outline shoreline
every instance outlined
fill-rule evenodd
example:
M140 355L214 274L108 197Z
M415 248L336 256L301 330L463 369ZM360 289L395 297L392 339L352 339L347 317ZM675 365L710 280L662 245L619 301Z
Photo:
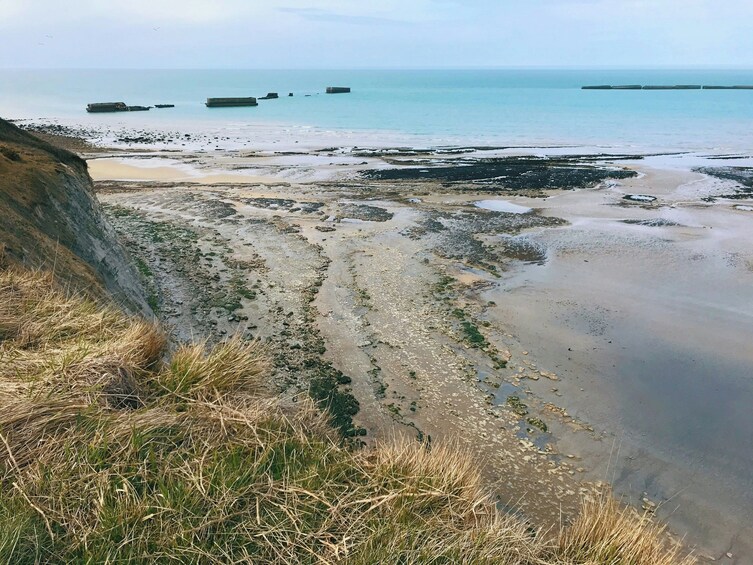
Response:
M262 153L293 152L310 152L332 147L339 148L366 148L389 151L455 151L459 150L524 152L545 155L580 154L667 155L688 154L728 156L732 159L753 158L750 148L702 145L692 146L640 143L573 142L569 140L537 139L513 140L501 137L486 138L473 135L443 135L413 134L394 130L330 128L315 126L301 126L293 123L229 121L225 123L207 119L132 123L121 121L82 120L78 118L21 118L9 120L18 126L36 133L84 140L96 151L100 150L205 152L254 150Z
M746 218L745 211L731 211L731 203L703 204L702 196L729 193L729 183L707 177L704 185L698 173L681 173L665 169L662 177L643 161L602 160L640 171L634 179L601 182L597 189L500 193L473 183L464 194L433 179L364 180L356 175L366 169L398 169L428 153L405 151L385 156L377 151L340 166L331 164L330 153L302 152L298 155L276 155L170 152L165 156L200 171L197 175L171 165L166 168L138 167L138 162L118 167L117 160L132 157L151 160L161 159L159 152L117 151L113 162L108 150L94 149L98 164L92 170L96 182L107 188L99 197L110 206L126 206L149 218L188 223L199 231L215 230L229 246L239 226L222 218L235 216L208 215L208 211L227 204L236 216L265 222L266 238L246 239L259 254L272 238L283 238L282 253L292 245L284 234L286 229L297 229L302 253L311 254L310 244L335 264L329 266L316 300L318 330L332 350L327 357L347 374L363 375L363 379L354 379L353 389L362 405L363 425L383 433L412 421L413 427L462 428L463 414L480 414L488 410L509 421L503 428L521 426L508 399L530 388L534 393L525 408L537 414L556 413L545 406L553 388L564 396L554 395L560 405L576 397L577 388L564 393L571 378L555 370L556 356L547 358L534 343L539 341L530 331L541 319L532 318L527 339L510 328L512 318L496 313L510 293L509 281L539 268L530 258L531 249L521 250L520 245L557 231L568 232L574 228L584 229L585 239L572 248L543 241L545 268L549 268L554 252L589 256L600 253L589 239L591 227L616 219L649 220L664 208L687 213L723 205L724 213ZM547 416L557 438L554 443L588 452L583 462L571 463L566 453L546 452L547 433L534 430L521 439L514 434L499 448L512 454L514 443L523 449L514 456L513 467L498 467L520 479L526 468L537 477L527 488L532 492L543 487L536 482L546 475L553 459L565 485L581 482L567 477L588 477L594 481L611 454L591 440L566 442L567 438L604 432L598 429L591 433L589 417L581 423L578 409L554 406L575 414L575 418ZM504 261L507 270L497 274L487 268L495 262L474 255L473 241L480 239L487 246L496 245L497 235L510 227L493 225L494 215L485 210L471 211L474 201L500 198L535 209L535 218L565 218L569 225L564 227L520 223L513 231ZM506 370L495 369L488 355L468 346L462 332L465 321L473 325L493 347L497 358L511 360ZM454 279L426 300L418 299L420 309L403 295L406 280L420 289L423 280L433 280L439 275ZM338 221L318 216L306 216L279 201L324 202L325 208L344 214ZM430 316L437 329L410 326L409 336L400 337L404 328L393 327L392 320L400 320L409 313ZM619 229L652 239L651 230L659 230L671 240L677 227L621 224ZM491 432L482 419L472 427L474 450L489 451ZM649 189L661 199L653 204L626 204L615 194L646 193ZM218 178L212 174L240 158L247 159L246 170L265 171L264 175L247 175L240 170ZM700 229L691 222L681 228L681 245L693 247ZM454 379L433 383L429 377L461 360ZM723 166L749 163L743 158L716 159L712 156L704 161ZM394 214L388 221L374 221L368 206ZM435 154L429 164L461 158L468 153L453 155ZM568 487L554 495L574 500L581 492ZM449 236L427 224L426 218L451 227ZM263 254L273 270L282 268L269 248ZM373 391L383 384L394 396L378 397ZM594 405L610 393L594 390ZM450 424L430 415L431 407L438 410L442 420L458 420ZM682 522L675 511L669 516L671 526ZM349 211L346 200L358 201L360 207ZM268 291L289 284L281 278ZM452 316L459 306L465 313L462 319ZM471 246L458 255L452 246ZM413 258L430 259L429 269ZM144 173L138 178L128 178L136 168ZM178 320L192 317L182 308ZM447 407L444 402L457 398L455 407ZM490 153L475 148L474 157ZM507 399L496 405L499 394L507 395ZM471 232L462 226L462 222L471 222ZM490 406L483 395L494 396ZM407 354L417 350L419 360ZM189 195L199 206L183 199ZM418 407L414 414L410 409L414 401ZM653 159L670 159L669 153ZM595 206L590 200L595 196L600 202ZM311 269L318 264L312 254ZM426 367L408 368L418 362ZM547 509L528 509L547 514ZM337 158L351 159L352 153ZM370 193L359 192L369 186Z

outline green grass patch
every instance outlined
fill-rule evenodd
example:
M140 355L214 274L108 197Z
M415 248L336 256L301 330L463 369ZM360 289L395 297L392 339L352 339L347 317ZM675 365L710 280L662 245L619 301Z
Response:
M148 279L155 277L151 269L147 263L140 257L136 257L136 262L137 268L141 275Z
M158 295L156 292L149 292L147 296L147 302L152 311L156 314L158 314L160 309L160 303Z
M457 280L450 276L446 275L442 275L439 280L434 286L434 292L439 294L443 294L452 290Z
M528 406L522 402L519 396L513 395L507 398L506 402L508 406L512 409L514 413L522 417L526 416L529 412L528 410Z
M538 418L533 417L529 417L526 421L530 425L544 432L548 432L548 427L546 423L542 420Z
M465 340L474 347L483 347L489 345L486 339L475 324L469 321L463 321L461 325L464 335Z

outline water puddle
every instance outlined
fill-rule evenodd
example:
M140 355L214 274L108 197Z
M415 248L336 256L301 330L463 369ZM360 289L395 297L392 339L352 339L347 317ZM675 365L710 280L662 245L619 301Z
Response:
M527 207L515 204L505 200L484 200L475 202L474 205L479 208L492 211L519 214L524 214L532 212L532 208Z

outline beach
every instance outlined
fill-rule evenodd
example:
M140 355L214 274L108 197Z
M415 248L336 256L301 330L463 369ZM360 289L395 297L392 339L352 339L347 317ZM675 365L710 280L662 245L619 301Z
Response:
M351 145L263 146L249 141L244 149L206 150L128 142L112 144L94 137L84 151L100 202L138 264L160 317L180 342L200 335L216 341L235 334L263 340L276 358L275 385L293 400L313 377L332 368L344 375L360 409L353 419L368 444L398 433L432 441L453 441L473 453L502 506L536 523L555 527L572 517L581 500L609 485L628 503L657 515L705 561L745 563L753 553L749 468L753 458L749 405L753 397L753 361L746 343L753 330L751 199L744 174L753 164L748 154L608 152L604 148L444 147L368 146L364 138Z

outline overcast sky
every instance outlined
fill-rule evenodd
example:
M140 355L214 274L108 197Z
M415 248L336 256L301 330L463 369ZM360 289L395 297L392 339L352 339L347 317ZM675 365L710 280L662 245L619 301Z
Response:
M520 66L575 67L729 66L753 68L753 0L121 0L0 0L0 67L261 68L355 68L516 67Z

